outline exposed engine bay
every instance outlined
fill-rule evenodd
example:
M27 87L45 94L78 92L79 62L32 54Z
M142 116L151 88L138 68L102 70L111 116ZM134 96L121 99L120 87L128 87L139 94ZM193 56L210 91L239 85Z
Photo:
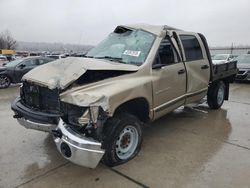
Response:
M75 84L80 85L96 82L102 80L109 78L115 77L126 74L131 73L131 71L126 71L108 70L87 70L81 77L77 79L73 85Z
M63 121L70 125L72 129L79 133L85 135L83 136L91 137L97 140L101 140L101 134L104 123L108 117L103 109L99 106L94 106L82 107L60 101L60 93L61 93L68 89L99 81L113 77L119 76L125 74L131 73L131 71L100 70L96 71L92 70L88 70L78 79L67 88L63 90L57 88L53 89L50 89L46 87L24 81L22 86L20 90L21 103L25 106L32 109L45 113L59 114ZM53 123L58 124L59 120L60 119L56 118Z

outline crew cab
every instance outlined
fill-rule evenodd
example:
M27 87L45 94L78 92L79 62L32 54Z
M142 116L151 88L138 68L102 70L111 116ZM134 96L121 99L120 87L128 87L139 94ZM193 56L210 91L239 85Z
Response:
M234 81L237 71L236 62L230 62L223 64L213 65L205 37L201 33L188 32L167 26L139 25L122 25L116 27L114 31L102 42L87 53L85 58L70 57L54 61L48 64L40 66L24 75L19 97L12 104L12 109L15 113L14 117L24 127L52 133L58 150L65 158L76 164L92 168L96 167L101 160L110 167L127 162L137 155L140 149L142 141L142 129L145 123L155 120L181 106L200 101L206 96L208 104L211 109L218 109L229 96L229 84Z

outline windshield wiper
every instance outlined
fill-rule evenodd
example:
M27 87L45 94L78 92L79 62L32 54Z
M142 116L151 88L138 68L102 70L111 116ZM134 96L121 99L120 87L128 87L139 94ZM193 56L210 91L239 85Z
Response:
M142 62L135 62L131 61L126 64L136 65L134 66L139 66L143 64Z
M106 56L102 56L100 57L95 57L93 58L102 59L108 59L112 61L117 61L121 63L126 63L122 61L122 58L118 57Z

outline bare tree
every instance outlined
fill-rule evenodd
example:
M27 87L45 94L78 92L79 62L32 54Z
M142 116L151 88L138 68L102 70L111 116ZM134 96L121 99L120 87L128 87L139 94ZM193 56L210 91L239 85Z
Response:
M1 33L0 34L0 49L15 49L17 44L16 40L13 38L10 32L11 31L6 30Z

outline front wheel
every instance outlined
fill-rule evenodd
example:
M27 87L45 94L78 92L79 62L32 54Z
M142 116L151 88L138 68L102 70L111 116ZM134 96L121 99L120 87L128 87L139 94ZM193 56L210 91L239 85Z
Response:
M224 101L225 95L225 88L226 88L224 83L221 81L218 82L213 84L212 83L211 87L209 87L207 96L207 100L208 104L211 109L217 109L221 107Z
M10 86L11 82L10 78L8 76L4 75L0 75L0 89L7 88Z
M105 139L103 143L103 146L105 150L105 152L104 156L102 160L106 165L111 166L115 166L126 162L130 160L136 156L139 152L141 146L142 140L142 123L134 116L130 114L124 113L123 113L107 121L105 129Z

